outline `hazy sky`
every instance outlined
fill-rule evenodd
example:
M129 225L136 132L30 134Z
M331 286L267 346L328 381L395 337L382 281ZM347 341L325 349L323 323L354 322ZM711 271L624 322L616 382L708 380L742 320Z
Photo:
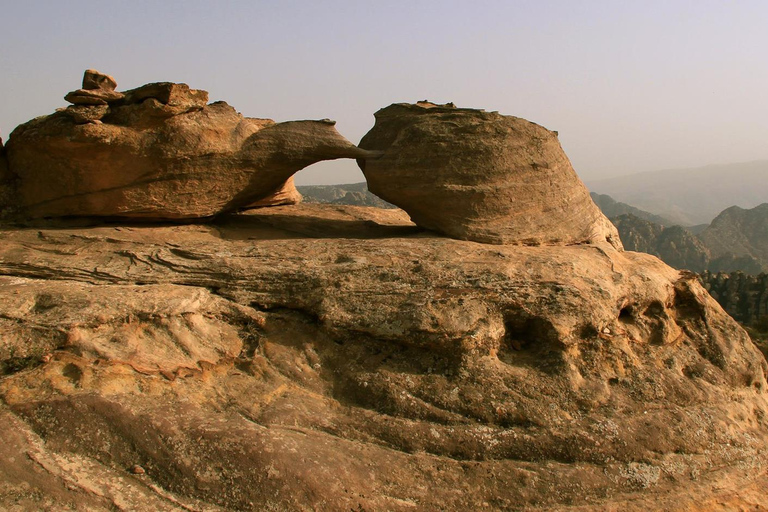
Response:
M15 125L64 105L63 94L80 86L83 69L94 68L115 76L122 91L151 81L177 81L210 91L211 101L223 99L247 116L280 120L333 118L342 134L356 143L374 122L373 112L391 103L426 99L520 116L555 130L581 178L586 180L647 170L768 159L768 1L600 0L462 1L173 1L68 1L0 0L0 135L5 141ZM300 184L363 181L353 162L318 164L296 175Z

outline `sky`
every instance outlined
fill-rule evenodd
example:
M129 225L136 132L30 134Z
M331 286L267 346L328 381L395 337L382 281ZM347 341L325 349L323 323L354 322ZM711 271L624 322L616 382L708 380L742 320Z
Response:
M335 118L338 130L355 144L374 125L374 112L392 103L424 100L490 110L522 117L559 132L560 141L579 175L586 181L644 171L768 159L768 1L651 0L411 1L321 0L221 1L0 0L0 136L5 141L14 126L67 105L62 96L79 87L84 69L93 68L116 77L119 91L156 81L182 82L209 91L211 100L225 100L246 116L285 120ZM316 164L296 174L297 184L351 183L365 180L352 160Z

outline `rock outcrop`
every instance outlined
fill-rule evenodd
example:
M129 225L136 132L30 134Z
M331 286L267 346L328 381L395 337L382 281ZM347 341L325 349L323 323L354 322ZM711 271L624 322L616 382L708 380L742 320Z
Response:
M6 428L0 429L0 508L63 510L73 503L90 510L139 509L170 510L715 510L764 508L768 443L766 363L743 330L717 305L691 274L676 271L650 255L619 251L606 242L574 246L483 245L436 236L409 223L403 211L307 204L254 210L205 225L81 227L62 219L55 227L0 229L0 417Z
M103 102L82 104L85 100L60 112L33 120L16 128L8 139L7 147L10 169L18 178L18 205L27 217L93 216L156 219L195 219L238 210L277 193L295 172L318 161L340 158L365 158L371 154L356 147L337 132L333 120L277 122L266 119L245 118L223 101L207 105L207 92L191 89L185 84L157 83L109 96L114 80L88 70L81 90L75 91L73 98L90 98L100 94Z
M69 102L77 106L104 106L124 98L124 94L116 91L117 83L113 77L101 73L95 70L90 69L85 71L82 83L82 88L71 92L66 95L64 99Z
M375 126L361 139L360 148L383 151L381 158L359 161L371 192L406 211L417 225L443 233L455 238L495 244L575 244L608 241L618 248L621 243L615 228L593 203L587 190L577 176L560 145L556 133L522 119L493 112L420 102L416 104L394 104L377 112Z

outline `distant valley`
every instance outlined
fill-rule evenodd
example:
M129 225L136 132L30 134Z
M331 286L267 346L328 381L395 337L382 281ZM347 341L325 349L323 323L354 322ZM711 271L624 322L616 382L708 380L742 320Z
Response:
M696 168L655 171L586 182L587 188L599 194L606 194L616 200L669 219L672 223L686 226L709 224L720 212L734 205L744 208L753 208L768 200L768 159L750 162L709 166Z

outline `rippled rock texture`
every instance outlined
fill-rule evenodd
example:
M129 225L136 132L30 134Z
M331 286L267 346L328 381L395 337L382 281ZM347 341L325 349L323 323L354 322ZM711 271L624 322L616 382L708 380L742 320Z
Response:
M765 506L766 420L766 362L742 329L706 293L692 275L675 271L652 256L619 251L606 242L574 246L494 246L437 237L412 225L402 211L343 206L299 205L255 210L204 225L158 226L50 224L24 228L7 226L0 231L0 399L0 443L0 508L208 510L567 510L699 510Z
M371 192L406 211L417 225L443 233L454 238L488 243L533 245L548 244L567 245L607 241L619 249L621 245L616 229L600 211L577 176L559 143L556 133L523 119L493 112L420 102L416 104L393 104L375 113L376 125L361 139L360 148L384 152L380 158L358 161Z

